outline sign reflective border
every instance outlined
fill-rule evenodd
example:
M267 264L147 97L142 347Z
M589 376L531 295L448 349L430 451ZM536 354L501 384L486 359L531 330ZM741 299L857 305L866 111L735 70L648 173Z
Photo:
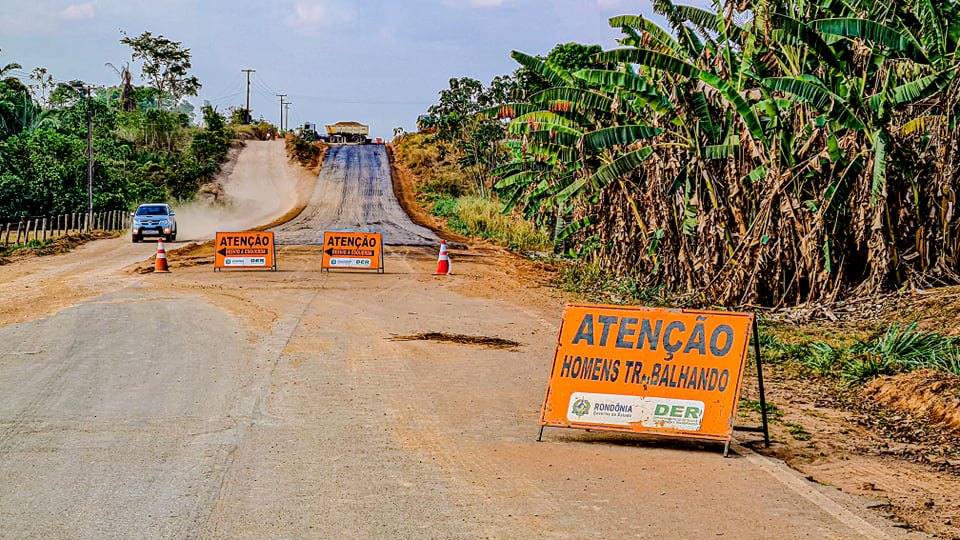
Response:
M376 270L382 273L384 269L382 233L355 232L343 231L324 231L324 237L321 268L327 270L340 268L347 269L355 269Z
M753 314L580 304L569 304L564 313L540 419L540 426L620 431L724 441L729 441L732 436L753 320Z
M243 268L270 269L276 271L276 259L274 233L270 231L253 231L249 232L216 232L214 247L215 252L214 271L226 268Z

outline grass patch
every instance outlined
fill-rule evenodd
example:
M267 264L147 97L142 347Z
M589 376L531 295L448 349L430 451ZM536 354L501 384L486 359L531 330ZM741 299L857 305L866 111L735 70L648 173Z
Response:
M761 405L759 400L753 400L741 397L739 401L739 410L742 412L754 412L761 415ZM765 405L768 421L772 423L778 422L783 416L783 412L768 400Z
M405 134L397 143L394 149L396 158L410 169L417 179L415 186L418 196L442 195L455 198L470 193L470 180L468 174L462 170L457 161L458 156L457 151L452 145L420 133Z
M637 276L625 276L612 278L596 264L581 260L569 262L561 265L554 284L563 290L583 296L586 301L616 304L637 304L649 306L671 306L675 303L666 296L661 286L648 286Z
M47 240L43 241L34 239L24 244L11 247L6 249L2 251L2 255L11 255L19 251L27 249L40 249L51 244L53 240Z
M801 343L784 343L766 331L760 333L764 361L779 363L793 363L799 365L808 373L825 378L835 378L854 384L862 384L880 376L893 375L918 369L929 368L960 376L960 338L947 336L935 332L920 330L916 321L906 326L895 323L888 327L885 331L870 338L846 343L832 343L808 340Z
M787 422L785 425L789 434L796 440L801 441L807 441L811 439L811 433L807 431L799 424L791 422Z
M516 215L502 213L500 203L492 199L475 196L454 197L443 195L431 197L430 210L436 216L446 218L449 228L461 234L477 237L496 242L518 251L544 251L551 247L550 237L544 232L540 230L532 223Z

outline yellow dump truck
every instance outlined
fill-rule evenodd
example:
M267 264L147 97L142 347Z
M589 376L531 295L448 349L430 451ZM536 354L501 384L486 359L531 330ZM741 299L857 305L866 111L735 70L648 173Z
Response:
M336 124L326 125L327 141L331 143L354 143L365 144L370 142L369 137L369 126L361 124L357 122L337 122Z

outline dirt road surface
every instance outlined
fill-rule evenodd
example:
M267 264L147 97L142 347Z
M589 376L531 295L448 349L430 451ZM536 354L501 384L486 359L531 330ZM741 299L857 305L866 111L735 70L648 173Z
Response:
M389 162L383 145L343 145L331 147L327 154L314 192L305 210L295 219L276 228L277 244L310 245L321 245L324 230L336 230L382 232L385 245L437 246L440 240L433 231L413 223L401 207L394 195Z
M389 273L320 273L318 246L285 246L279 251L279 272L213 272L206 256L170 254L172 275L140 274L130 264L150 254L131 251L145 246L117 240L96 242L68 254L0 267L0 497L0 538L924 538L919 533L900 530L865 508L865 502L808 481L776 461L745 451L724 460L719 448L579 431L548 430L538 444L536 423L564 298L533 280L530 263L494 249L452 253L457 276L432 277L436 254L432 248L392 247L386 251ZM508 348L396 338L431 332L508 339L519 344ZM317 221L299 219L302 234L325 223L326 210L316 208ZM353 206L339 215L364 213Z

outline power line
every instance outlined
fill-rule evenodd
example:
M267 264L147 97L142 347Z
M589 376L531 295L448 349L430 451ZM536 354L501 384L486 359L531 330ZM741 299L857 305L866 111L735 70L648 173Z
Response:
M242 90L236 92L215 98L209 99L205 99L212 103L218 103L223 101L243 94L245 92Z
M254 75L253 80L253 84L263 90L268 91L273 94L276 93L272 87L268 84L266 82L263 78L257 75Z
M433 101L404 101L382 100L354 100L338 98L330 98L323 96L318 96L298 94L292 94L289 96L301 99L306 99L328 103L350 104L371 105L430 105L434 103Z
M263 78L258 75L254 75L254 81L255 83L259 83L263 88L275 94L274 90L272 88Z

